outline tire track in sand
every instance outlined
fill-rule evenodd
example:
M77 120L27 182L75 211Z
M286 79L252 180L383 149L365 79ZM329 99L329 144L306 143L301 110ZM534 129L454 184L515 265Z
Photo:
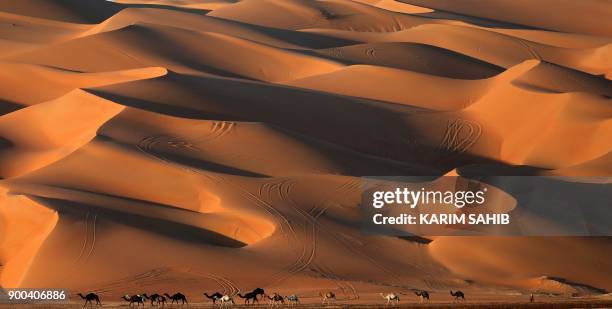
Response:
M334 282L344 295L351 294L346 299L358 299L359 297L354 286L349 282L342 279L329 269L316 263L315 260L317 249L317 235L321 226L318 222L319 217L323 215L329 206L323 207L323 204L317 204L308 211L303 210L291 197L291 191L295 183L289 179L281 179L279 182L271 184L265 184L261 186L268 189L268 195L270 198L276 193L280 200L292 206L293 210L303 219L303 226L307 239L301 242L301 254L296 261L283 271L280 271L281 275L276 277L272 284L274 286L286 280L310 267L324 277ZM334 232L327 231L330 235ZM261 189L260 194L265 193Z
M438 147L438 151L448 154L448 156L441 158L438 163L442 163L447 162L466 152L475 144L482 134L482 126L476 122L458 118L458 119L448 121L443 137Z
M172 166L194 173L201 175L218 184L222 182L227 184L236 189L241 196L249 200L272 217L280 231L285 237L288 232L291 236L295 237L295 233L288 219L271 205L246 189L230 181L219 175L210 175L202 172L201 170L187 166L171 160L165 157L155 149L160 142L160 140L167 139L179 140L178 138L164 135L156 135L143 138L137 144L137 148L145 154ZM223 131L227 131L234 126L227 125L223 125L219 124L215 132ZM186 148L187 151L200 151L197 147ZM177 145L192 144L184 140L180 140L185 143L177 143Z

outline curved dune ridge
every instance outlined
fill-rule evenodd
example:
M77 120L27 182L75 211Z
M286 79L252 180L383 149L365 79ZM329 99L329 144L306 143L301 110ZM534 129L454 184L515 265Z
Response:
M317 302L319 290L333 290L341 301L355 303L381 302L377 292L401 290L408 302L416 289L428 290L435 300L451 301L448 290L463 290L471 300L524 299L531 293L593 295L612 290L611 240L607 237L424 237L402 238L361 234L361 176L384 175L422 175L470 177L479 174L581 176L609 176L612 171L612 24L610 3L604 1L414 0L47 0L0 0L0 287L63 287L73 291L96 291L111 303L122 295L154 291L181 291L196 303L204 301L200 292L217 290L229 293L254 287L301 296L303 302ZM512 210L522 205L501 193Z

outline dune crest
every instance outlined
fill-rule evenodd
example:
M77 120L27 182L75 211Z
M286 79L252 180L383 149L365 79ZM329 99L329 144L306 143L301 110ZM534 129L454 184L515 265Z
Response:
M28 107L0 117L0 134L5 142L0 155L3 159L0 168L0 175L4 178L12 177L24 174L45 166L62 158L86 144L94 137L100 125L121 111L125 107L101 99L80 90L75 90L64 96L55 100Z

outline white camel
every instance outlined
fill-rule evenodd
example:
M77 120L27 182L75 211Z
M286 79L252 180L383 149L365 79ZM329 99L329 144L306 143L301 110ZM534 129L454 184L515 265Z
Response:
M285 296L285 298L290 305L296 305L300 303L299 299L297 295L293 294L294 295Z
M330 291L331 292L322 293L321 291L319 294L322 298L322 304L327 304L331 303L331 300L336 300L336 294Z
M380 294L383 298L383 299L387 300L386 306L387 305L388 305L392 302L394 302L399 305L400 299L398 294L392 293L386 294L380 293Z
M236 304L235 303L233 297L234 296L227 295L223 295L222 297L217 300L218 301L220 302L220 306L223 307Z

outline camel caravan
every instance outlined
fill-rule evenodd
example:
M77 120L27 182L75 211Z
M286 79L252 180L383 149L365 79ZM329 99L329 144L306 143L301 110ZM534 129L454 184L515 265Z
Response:
M236 305L236 297L244 300L244 305L261 305L260 301L266 302L270 307L285 306L283 305L292 306L300 305L300 300L299 296L295 294L283 296L278 293L267 294L263 288L255 288L254 290L245 293L237 292L230 294L224 294L217 292L211 294L203 293L205 300L212 301L212 305L222 307ZM125 295L120 298L125 301L129 307L135 307L144 306L149 303L152 307L171 305L189 305L187 298L184 294L178 292L171 295L167 293L159 294L157 293L149 295L145 293L132 295ZM83 307L90 306L103 306L99 296L94 293L89 293L85 295L78 293L77 295L85 301ZM398 306L400 303L400 294L407 295L403 293L379 293L384 302L385 306L393 305ZM322 305L331 305L338 302L335 292L330 291L318 293ZM422 290L417 290L413 293L420 299L421 303L430 301L430 296L429 292ZM461 291L452 291L451 289L450 294L454 299L454 301L465 300L465 294Z

